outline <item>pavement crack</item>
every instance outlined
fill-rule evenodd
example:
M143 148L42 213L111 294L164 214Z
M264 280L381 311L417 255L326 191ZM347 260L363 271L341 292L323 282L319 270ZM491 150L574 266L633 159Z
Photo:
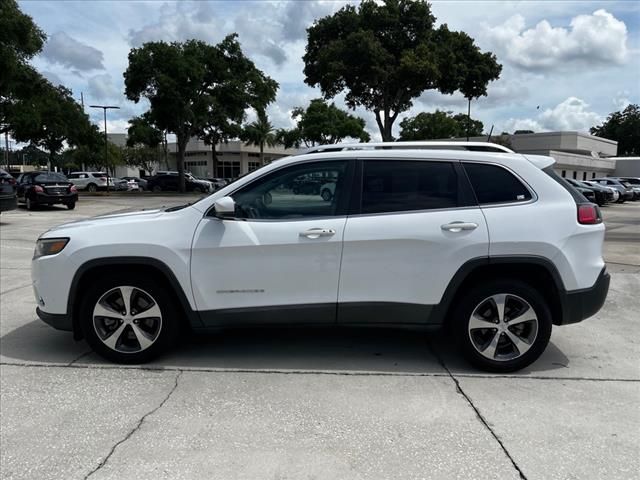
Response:
M11 288L0 292L0 296L18 290L28 287L29 287L33 284L30 283L28 284Z
M66 363L65 367L69 367L73 365L76 362L92 353L92 349L81 354L77 357L67 364Z
M163 407L178 387L179 379L182 373L180 370L176 375L174 385L159 405L142 416L135 427L129 431L125 437L113 445L106 457L91 471L83 478L86 480L106 465L118 447L129 440L142 426L147 418Z
M451 372L442 359L429 342L428 345L429 349L454 383L456 387L456 391L463 397L474 411L479 421L489 432L499 445L503 452L512 464L514 468L518 473L521 480L527 480L527 478L506 447L495 431L492 428L469 396L462 388L458 380Z

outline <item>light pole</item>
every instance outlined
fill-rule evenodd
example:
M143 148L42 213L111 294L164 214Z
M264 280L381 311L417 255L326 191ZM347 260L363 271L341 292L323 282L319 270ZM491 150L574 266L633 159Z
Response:
M107 171L107 193L109 190L109 174L108 167L109 169L108 162L108 149L107 128L106 113L107 109L117 109L121 108L117 106L101 105L90 105L91 108L103 108L104 118L105 144L105 164Z

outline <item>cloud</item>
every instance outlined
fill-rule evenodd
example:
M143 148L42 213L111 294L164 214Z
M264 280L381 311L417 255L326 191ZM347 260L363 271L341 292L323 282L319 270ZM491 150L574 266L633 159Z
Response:
M103 100L110 99L117 99L121 101L123 94L115 84L110 74L100 74L89 78L87 83L88 85L88 93L91 99Z
M64 32L60 31L52 34L44 47L42 54L43 58L47 59L51 64L57 64L80 71L85 71L97 69L104 69L103 60L103 53L97 49L81 42L71 37Z
M41 74L54 85L63 85L63 82L59 76L53 72L44 70L40 72L42 73Z
M606 10L600 9L589 15L577 15L570 21L570 28L554 27L546 20L540 21L534 28L526 29L525 18L519 14L514 15L498 26L485 28L484 34L498 54L498 59L505 59L519 68L534 70L568 69L580 65L601 65L624 64L629 56L627 45L627 28L624 22L617 19Z
M589 105L582 99L575 97L570 97L550 109L546 109L535 118L531 118L517 119L511 118L506 121L503 128L508 131L514 131L523 129L537 131L588 131L590 127L599 124L602 120L602 116L588 109Z

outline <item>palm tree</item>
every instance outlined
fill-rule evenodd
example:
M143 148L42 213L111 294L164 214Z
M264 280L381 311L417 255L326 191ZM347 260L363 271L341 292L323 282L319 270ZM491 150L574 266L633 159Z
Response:
M260 150L260 162L261 166L264 165L264 145L271 147L277 143L274 131L274 127L270 122L265 111L263 110L258 110L257 114L258 116L257 120L251 123L244 128L243 135L243 139L246 143L246 145L252 145L259 146Z

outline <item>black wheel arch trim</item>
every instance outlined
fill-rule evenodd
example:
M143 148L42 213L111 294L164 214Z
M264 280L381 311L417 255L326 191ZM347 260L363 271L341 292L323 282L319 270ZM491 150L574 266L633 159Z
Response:
M560 301L562 318L554 319L555 324L576 323L584 318L577 319L570 311L568 299L571 292L567 292L561 276L553 262L544 257L532 255L500 255L496 256L477 257L468 261L461 266L448 284L440 302L434 308L430 317L429 323L444 324L452 303L464 282L476 269L493 265L533 265L541 267L551 276Z
M67 303L67 316L71 318L71 323L73 327L74 339L78 340L82 338L78 315L74 315L79 283L85 273L94 268L99 267L119 265L125 265L129 266L138 265L155 268L163 274L175 293L186 316L192 328L199 328L203 326L201 319L197 311L192 310L183 288L176 278L169 266L156 258L136 256L119 256L115 257L107 257L90 260L81 265L76 271L72 280Z

